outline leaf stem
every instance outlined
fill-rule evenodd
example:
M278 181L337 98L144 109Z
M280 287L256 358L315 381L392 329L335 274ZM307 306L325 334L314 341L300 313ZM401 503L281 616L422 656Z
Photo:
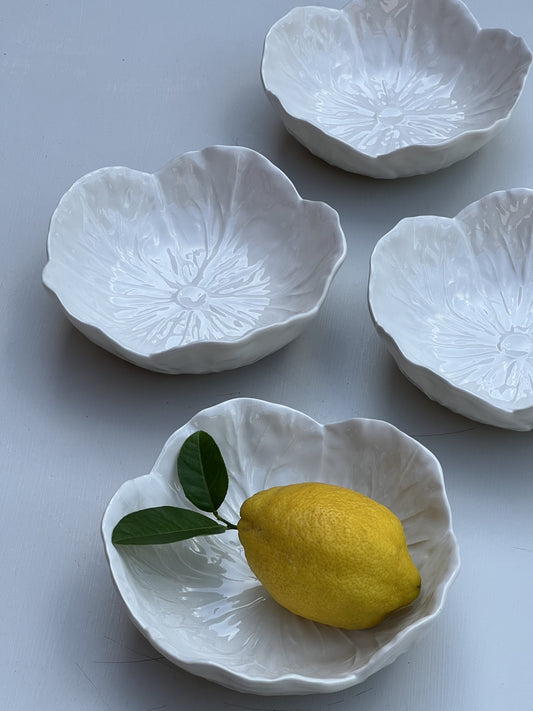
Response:
M237 526L231 523L219 515L217 511L214 511L213 514L217 520L218 520L227 526L228 529L233 530L237 530L238 528Z

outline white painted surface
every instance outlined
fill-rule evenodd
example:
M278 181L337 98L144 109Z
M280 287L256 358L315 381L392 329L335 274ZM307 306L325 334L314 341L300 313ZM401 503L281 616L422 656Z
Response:
M529 710L533 693L530 642L533 635L533 433L508 432L471 422L430 401L400 374L373 328L366 303L368 261L375 242L402 217L420 214L455 215L466 205L491 191L533 185L532 77L504 132L471 158L433 175L385 183L341 172L316 159L286 134L260 86L259 67L263 38L270 25L293 6L288 0L198 0L194 3L86 0L74 3L21 0L4 10L0 30L0 156L3 178L0 193L1 235L0 328L2 493L0 500L2 583L0 590L0 707L11 710L144 711L159 709L295 711L472 711ZM350 690L324 696L272 698L238 694L188 674L161 659L130 622L111 583L99 532L101 514L112 495L125 480L148 472L167 437L200 409L235 396L252 396L290 405L323 422L361 416L385 419L425 444L442 462L463 564L445 609L430 633L397 662ZM141 370L96 347L73 328L41 285L48 221L61 195L79 176L104 165L124 165L151 173L179 154L215 143L244 145L262 152L289 176L303 197L327 201L340 213L349 252L316 322L299 338L277 354L240 370L205 376L168 376ZM528 0L471 0L469 6L482 26L501 26L521 35L533 46L533 12Z

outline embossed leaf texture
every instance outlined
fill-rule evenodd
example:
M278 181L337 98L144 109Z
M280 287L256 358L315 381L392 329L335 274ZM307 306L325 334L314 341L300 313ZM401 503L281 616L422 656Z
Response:
M532 58L522 40L503 30L481 30L467 8L456 0L354 0L341 10L312 7L294 9L274 26L267 36L263 61L263 79L268 93L278 99L286 115L308 123L322 134L374 159L408 147L449 145L468 132L487 131L506 118L519 97ZM302 139L312 151L335 163L341 160L333 147L319 146L316 132L289 120L288 128ZM440 157L434 149L423 159L410 153L403 157L414 165L404 170L427 172L430 160L437 161L434 167L457 158L455 149L447 156ZM460 153L468 154L482 145L476 139L461 147ZM383 177L394 177L383 165ZM395 171L402 171L401 163L391 164ZM353 170L359 170L355 154ZM380 166L374 165L377 178ZM347 158L344 168L351 169ZM370 169L372 163L360 164Z
M182 667L229 686L258 693L306 693L337 690L357 683L395 659L440 611L447 589L460 565L439 463L427 450L386 423L359 419L324 426L290 408L250 399L234 399L199 413L169 439L150 475L124 483L108 506L102 525L107 554L116 584L137 625L160 651ZM392 508L403 523L411 554L423 578L422 594L416 605L393 614L383 625L370 631L348 632L316 624L293 615L272 601L249 569L235 531L154 548L134 547L119 550L110 542L112 528L121 517L135 508L158 505L188 506L187 500L175 477L175 457L186 438L199 428L208 431L220 446L230 478L228 493L219 513L227 520L238 520L241 503L258 490L300 481L320 480L354 488Z
M390 335L406 359L434 372L458 389L467 391L497 407L510 412L533 405L533 191L515 190L492 194L469 206L453 219L433 217L410 218L399 223L377 246L373 256L370 292L371 309L380 328ZM387 295L382 289L387 283Z
M263 331L260 341L243 349L241 354L220 355L219 365L239 363L239 358L251 361L282 346L297 334L320 307L334 274L344 259L345 243L337 214L326 204L302 200L288 179L266 159L250 149L213 147L178 158L153 175L121 167L101 169L80 179L63 197L52 220L48 243L49 261L42 276L47 286L56 293L65 310L79 328L103 346L133 360L200 343L236 344ZM162 369L171 371L175 365L170 357L160 363ZM218 366L213 354L207 369ZM190 355L186 365L194 367L195 358ZM196 353L197 366L206 355Z

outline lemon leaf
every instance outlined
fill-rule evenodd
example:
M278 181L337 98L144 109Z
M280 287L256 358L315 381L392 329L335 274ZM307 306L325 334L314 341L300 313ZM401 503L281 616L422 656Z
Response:
M112 534L112 543L116 545L144 545L165 544L180 541L197 536L224 533L228 527L219 524L200 513L176 507L166 506L160 506L133 512L123 517L114 528Z
M228 477L226 467L222 456L217 444L207 432L199 430L188 437L182 446L177 459L177 467L178 477L184 492L189 501L202 511L216 512L226 496L228 485Z

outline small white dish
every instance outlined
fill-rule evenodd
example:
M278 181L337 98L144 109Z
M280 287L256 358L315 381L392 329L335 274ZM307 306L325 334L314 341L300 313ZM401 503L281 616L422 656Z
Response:
M261 71L264 88L273 105L279 112L287 130L318 157L345 170L380 178L394 178L426 173L445 167L472 154L493 137L506 123L521 93L531 62L531 55L523 40L502 29L482 29L464 4L457 0L387 0L353 0L340 10L323 7L296 7L272 26L265 39Z
M440 465L427 449L388 423L360 418L324 425L288 407L251 399L234 399L202 411L169 438L150 474L124 483L109 503L103 518L102 533L112 577L135 625L164 656L188 671L239 691L270 695L322 693L343 689L358 683L391 662L415 642L441 610L449 587L459 569L459 557ZM176 463L178 453L187 436L202 428L218 442L229 472L229 492L219 514L236 524L242 502L256 491L293 482L322 481L354 488L390 507L403 522L410 553L422 576L422 589L417 601L398 611L374 629L349 632L307 621L285 610L270 598L248 567L235 531L164 546L115 547L111 542L112 529L123 516L137 509L162 505L191 507L177 482Z
M372 319L403 373L431 398L461 414L484 423L516 430L531 430L533 426L533 191L525 188L493 193L468 206L454 218L423 216L403 219L378 242L371 257L368 298Z
M56 295L63 310L75 326L97 344L123 358L145 368L168 373L200 373L225 370L251 363L282 347L301 333L321 307L333 278L345 258L346 244L336 211L324 203L301 199L290 180L265 157L248 148L214 146L178 157L153 175L122 167L102 168L81 178L65 193L52 217L47 243L48 261L43 272L43 284Z

